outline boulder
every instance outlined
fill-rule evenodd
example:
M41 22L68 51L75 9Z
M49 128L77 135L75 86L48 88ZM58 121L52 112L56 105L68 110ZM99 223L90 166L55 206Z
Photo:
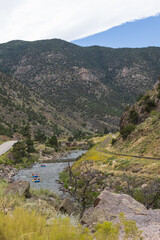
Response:
M74 204L70 199L66 198L62 201L62 202L59 208L59 211L63 212L61 213L66 213L70 215L71 214L77 213L76 212L76 206L75 208Z
M143 231L143 236L145 240L156 240L160 239L160 210L147 210L142 204L138 202L130 196L125 194L119 194L113 193L107 190L104 190L97 198L94 203L94 207L87 209L82 217L81 222L91 228L99 222L110 221L118 221L118 217L120 213L124 213L126 217L128 220L132 220L136 222L138 228Z
M30 193L29 191L30 187L30 183L27 181L19 180L14 182L10 184L9 184L6 190L6 194L10 194L10 193L14 194L18 194L20 196L30 197Z

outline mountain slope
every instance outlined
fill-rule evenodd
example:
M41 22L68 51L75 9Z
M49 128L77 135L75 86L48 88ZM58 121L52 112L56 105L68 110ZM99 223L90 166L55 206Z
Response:
M153 90L149 92L146 92L144 96L136 103L132 107L125 111L122 116L120 125L121 131L120 130L121 135L118 137L113 145L110 149L111 151L115 151L119 153L125 153L133 155L133 154L138 155L153 157L160 157L160 127L160 82L157 82L155 85ZM134 126L133 131L128 133L127 130L128 126Z
M29 124L31 128L32 132L39 129L47 135L56 134L63 132L64 133L70 132L69 128L67 130L67 123L68 127L72 122L73 129L77 127L78 123L73 121L72 119L67 118L56 111L53 107L48 104L42 99L33 91L32 91L18 80L11 77L1 72L0 73L0 109L1 113L0 120L1 121L0 126L0 134L11 136L15 132L21 132L24 127Z
M103 130L106 126L110 129L115 129L118 125L120 116L125 105L129 103L133 103L139 94L152 87L160 73L160 48L128 49L116 49L96 47L84 48L57 39L49 40L31 42L15 41L0 45L0 70L13 76L34 91L50 105L67 117L78 123L78 125L92 131Z

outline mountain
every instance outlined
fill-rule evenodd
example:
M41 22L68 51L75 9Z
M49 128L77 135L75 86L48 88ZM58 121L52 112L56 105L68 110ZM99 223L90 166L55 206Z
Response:
M113 141L112 151L117 151L115 152L123 153L146 156L151 157L160 157L160 148L159 150L160 142L160 135L159 137L160 129L160 120L159 122L160 116L160 80L154 86L153 90L145 93L138 101L124 112L121 118L120 125L120 133L121 133L117 139Z
M57 128L57 123L53 117L55 112L54 108L47 106L43 100L34 92L33 92L27 87L16 79L12 78L4 73L0 72L0 108L1 114L0 121L1 119L0 129L0 134L11 136L15 132L24 131L24 129L29 123L33 130L37 131L38 129L42 129L47 135L55 129Z
M139 47L158 46L159 48L160 44L160 32L159 28L160 22L160 15L158 15L158 16L146 18L145 19L137 20L133 22L128 22L119 26L117 26L103 32L98 33L84 38L73 41L73 43L74 43L81 46L88 46L97 45L101 46L117 48L128 47Z
M57 112L55 108L48 104L36 93L23 84L18 80L7 75L1 72L0 73L0 109L1 113L0 120L0 135L4 135L11 136L16 132L21 132L19 133L25 134L25 129L27 129L27 125L29 124L31 128L31 132L37 132L39 128L43 133L49 136L52 134L62 134L60 133L67 134L71 132L67 129L65 124L72 124L73 129L77 127L81 128L78 125L78 123L69 118L65 120L64 115Z
M46 105L54 109L53 113L56 113L62 116L61 122L58 118L56 121L66 129L72 131L79 128L83 130L92 132L101 131L106 127L110 130L116 129L119 124L120 116L126 104L130 104L134 102L139 94L144 92L147 89L151 89L160 74L160 48L153 47L138 49L114 49L95 46L86 48L57 39L31 42L15 41L0 45L0 70L5 73L16 79L24 85L31 91L44 101ZM51 115L56 119L56 114Z

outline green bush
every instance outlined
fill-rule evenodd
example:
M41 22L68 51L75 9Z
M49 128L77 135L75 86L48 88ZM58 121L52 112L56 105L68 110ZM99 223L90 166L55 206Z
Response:
M137 227L135 222L131 220L127 220L123 213L120 213L119 216L119 223L105 222L101 224L99 222L96 227L96 231L94 235L96 240L119 240L120 233L120 229L122 229L123 233L123 239L128 239L141 240L143 239L142 235L142 231L140 231Z
M26 148L27 153L31 153L35 152L34 144L33 140L29 139L27 139L26 142L27 150Z
M150 99L149 98L146 102L145 106L145 110L146 112L150 112L151 111L154 106L155 108L155 101Z
M46 146L55 147L53 148L58 149L58 144L57 137L55 136L53 136L47 140L46 145Z
M129 134L130 136L131 132L135 130L135 125L129 125L125 127L121 130L120 131L121 137L122 135L123 140L125 140L128 136Z
M157 97L159 100L160 98L160 92L159 90Z
M117 140L118 139L112 138L111 145L114 145Z
M14 159L14 163L19 163L23 160L21 159L27 156L26 150L26 146L24 142L19 142L21 141L17 142L15 145L14 143L12 153Z
M46 141L46 137L44 133L40 131L42 130L38 129L37 132L34 133L34 138L35 140L40 142L43 143Z
M67 217L63 218L55 219L49 224L48 225L45 217L40 215L35 212L30 212L26 211L21 208L16 208L13 212L11 216L11 214L7 214L5 215L4 213L0 212L0 240L9 240L13 239L18 240L22 239L29 240L33 240L37 239L42 240L48 239L49 240L53 240L51 239L58 240L93 240L93 238L89 230L79 225L75 226L72 225L69 218Z
M132 124L137 124L139 119L139 115L138 114L135 110L136 109L134 109L130 111L129 115L129 119Z

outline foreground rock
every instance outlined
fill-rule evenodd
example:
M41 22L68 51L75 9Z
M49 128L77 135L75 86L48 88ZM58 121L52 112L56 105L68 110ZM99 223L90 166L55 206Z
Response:
M75 208L74 204L70 199L66 198L62 201L62 202L59 208L59 211L63 212L61 213L66 213L70 215L71 214L75 214L77 211L76 206Z
M143 231L143 236L145 240L159 240L160 238L160 210L148 210L141 204L135 200L130 196L125 194L118 194L112 193L106 190L104 190L98 197L95 201L94 206L85 211L85 212L81 220L81 222L91 228L98 222L111 221L117 221L119 213L124 213L128 220L134 220L136 223L138 228Z
M30 183L27 181L25 181L19 180L14 182L10 184L9 184L6 190L6 194L12 193L13 194L18 194L20 196L30 197L30 191L29 193L30 187Z

